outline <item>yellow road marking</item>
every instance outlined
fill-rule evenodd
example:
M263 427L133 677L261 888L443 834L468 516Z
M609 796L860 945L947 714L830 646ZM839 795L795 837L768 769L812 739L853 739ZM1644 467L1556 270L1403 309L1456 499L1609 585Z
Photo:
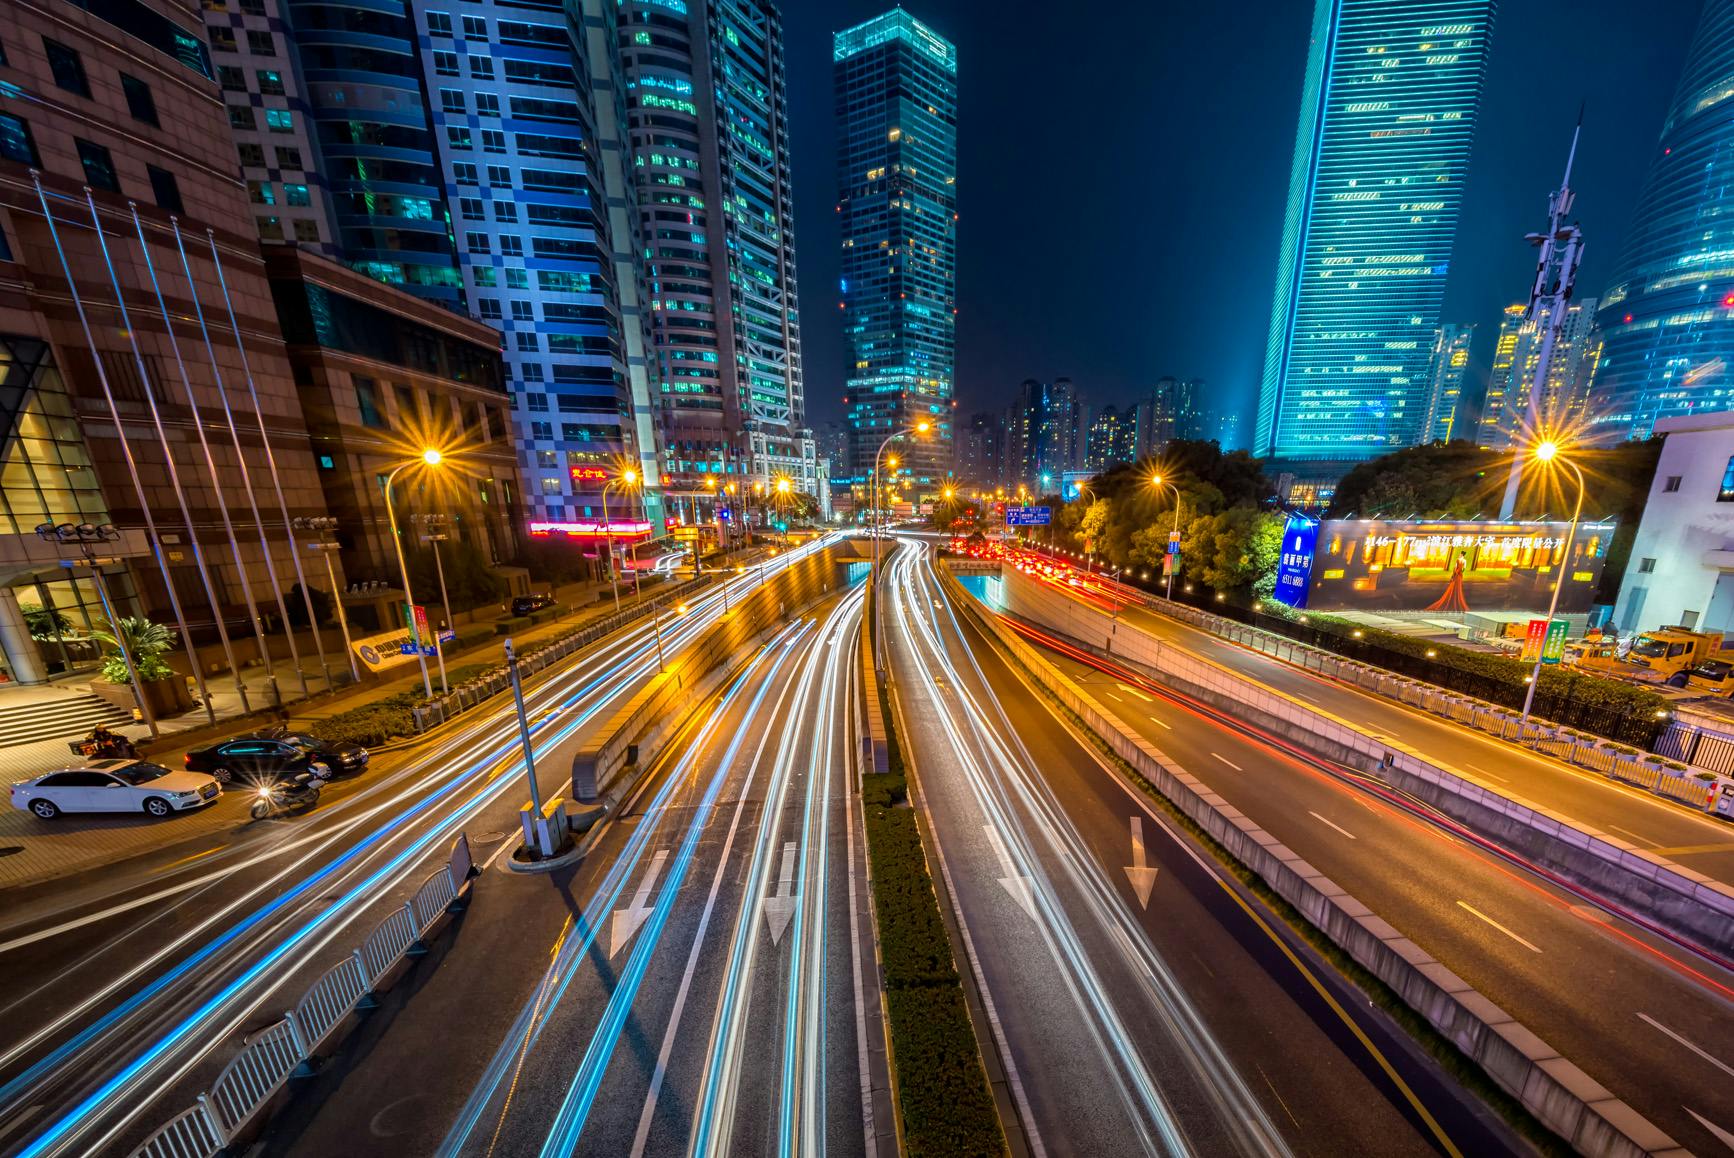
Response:
M1646 850L1655 855L1666 856L1673 856L1715 852L1734 852L1734 843L1724 842L1664 847L1656 847Z
M209 849L184 857L153 870L153 874L162 872L223 850L227 845L220 845Z

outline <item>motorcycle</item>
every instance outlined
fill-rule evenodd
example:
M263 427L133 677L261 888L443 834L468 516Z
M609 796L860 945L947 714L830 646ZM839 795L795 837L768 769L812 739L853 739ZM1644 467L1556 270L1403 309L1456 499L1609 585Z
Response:
M312 773L303 772L286 779L261 785L250 808L250 814L255 819L262 819L300 808L310 808L316 805L324 782Z
M87 759L137 759L138 753L133 742L125 736L99 727L81 740L69 742L69 748L74 755Z

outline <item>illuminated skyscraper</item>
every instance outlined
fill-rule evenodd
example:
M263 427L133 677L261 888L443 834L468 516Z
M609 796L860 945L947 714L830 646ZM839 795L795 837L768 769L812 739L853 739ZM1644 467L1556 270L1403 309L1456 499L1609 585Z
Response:
M632 140L632 164L644 237L658 388L656 410L666 469L679 485L696 486L707 473L737 474L766 483L787 475L799 491L817 494L816 451L806 423L802 380L781 16L771 0L622 0L619 27Z
M928 420L935 428L903 449L898 470L931 487L939 483L952 462L951 433L955 345L956 48L901 9L834 35L834 65L838 135L838 204L842 252L840 300L847 353L845 400L854 440L852 469L859 476L869 473L880 442L897 428Z
M1294 460L1360 461L1428 438L1429 366L1462 199L1487 62L1496 0L1317 0L1253 445L1256 454Z
M1652 157L1615 279L1601 300L1602 359L1589 408L1592 436L1602 442L1647 437L1659 417L1734 408L1734 218L1727 213L1727 157L1734 141L1734 0L1706 0L1681 78Z
M1468 367L1475 326L1448 324L1440 327L1436 333L1430 368L1430 384L1425 437L1427 441L1451 441L1462 399L1462 385Z
M1525 307L1518 303L1505 309L1476 439L1483 448L1510 449L1526 426L1530 390L1537 370L1546 317L1545 307L1537 319L1525 319ZM1585 399L1600 356L1601 338L1595 327L1597 299L1588 298L1569 306L1551 355L1546 382L1538 399L1539 430L1575 429L1584 410Z

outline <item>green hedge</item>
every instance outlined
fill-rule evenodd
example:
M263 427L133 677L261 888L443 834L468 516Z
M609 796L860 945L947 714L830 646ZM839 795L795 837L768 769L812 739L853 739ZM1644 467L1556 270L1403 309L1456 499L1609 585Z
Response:
M496 635L508 635L526 630L533 625L530 617L507 617L496 621L492 631Z
M922 1156L1003 1154L1004 1141L932 882L926 867L914 811L905 804L906 784L900 773L864 776L861 791L891 1041L907 1154Z

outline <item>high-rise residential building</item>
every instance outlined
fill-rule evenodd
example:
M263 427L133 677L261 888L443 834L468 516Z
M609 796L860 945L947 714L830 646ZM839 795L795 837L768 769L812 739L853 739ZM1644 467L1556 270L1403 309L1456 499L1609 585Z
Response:
M840 302L847 356L845 394L848 417L854 432L853 471L865 476L884 437L923 420L935 428L906 447L898 472L912 476L920 487L935 489L952 462L951 430L955 361L956 165L956 51L954 46L900 8L834 35L833 49L838 137L837 182L842 253Z
M1218 413L1217 418L1215 439L1224 452L1241 449L1241 414L1237 411L1224 410Z
M1477 444L1490 449L1505 450L1521 440L1526 427L1529 398L1539 361L1546 320L1545 306L1535 319L1525 318L1526 307L1516 303L1504 311L1492 372L1477 431ZM1602 339L1595 327L1597 300L1591 297L1569 305L1550 357L1547 379L1538 398L1538 426L1543 431L1575 430L1583 419L1587 395L1600 358Z
M1706 0L1672 101L1655 148L1614 278L1601 299L1599 323L1605 341L1587 416L1589 437L1605 442L1648 437L1660 417L1734 409L1734 239L1734 220L1728 216L1721 173L1734 138L1729 99L1734 93L1734 1Z
M994 412L976 412L958 424L954 434L956 478L963 483L990 489L1003 485L1005 478L1005 452L1006 436L1002 414Z
M1047 382L1027 378L1021 383L1006 420L1006 480L1008 487L1022 483L1039 492L1044 487L1057 489L1064 473L1082 469L1086 441L1081 403L1074 382L1064 377Z
M1463 401L1463 384L1469 365L1471 347L1476 327L1472 325L1447 324L1439 327L1435 335L1429 373L1429 388L1426 424L1426 442L1451 442Z
M791 477L798 491L817 493L816 451L805 421L781 16L771 0L692 0L677 6L662 0L623 0L619 25L632 143L631 162L644 238L657 378L656 415L667 472L690 487L712 473L738 474L768 485L777 477Z
M1181 379L1166 375L1155 383L1153 393L1159 406L1169 417L1172 427L1170 437L1191 440L1207 439L1212 436L1204 400L1204 383L1197 379Z
M0 356L7 438L0 439L0 668L7 681L29 683L101 665L95 632L111 630L102 594L120 616L143 615L174 630L180 645L165 657L186 676L219 671L225 692L238 665L291 660L283 636L257 627L287 618L297 583L330 588L325 576L301 575L291 520L327 515L290 360L286 353L203 28L194 9L174 0L137 0L128 4L9 5L3 70L10 97L0 109L0 248L8 289ZM52 530L108 526L90 559ZM159 689L187 706L178 677ZM23 616L33 609L41 617L32 631Z
M1124 410L1108 405L1093 413L1088 427L1083 469L1093 472L1101 472L1117 464L1132 462L1137 458L1135 410Z
M1496 0L1317 0L1300 105L1300 116L1253 445L1255 454L1289 460L1360 461L1425 440L1430 383L1428 372L1461 205L1486 68Z
M441 0L368 6L310 0L243 0L237 12L218 2L206 4L206 27L217 52L235 144L261 238L319 248L364 274L487 323L500 333L524 496L536 521L599 519L602 484L627 464L651 478L659 472L651 415L649 330L638 274L642 258L626 131L627 97L615 23L616 5L599 0Z

